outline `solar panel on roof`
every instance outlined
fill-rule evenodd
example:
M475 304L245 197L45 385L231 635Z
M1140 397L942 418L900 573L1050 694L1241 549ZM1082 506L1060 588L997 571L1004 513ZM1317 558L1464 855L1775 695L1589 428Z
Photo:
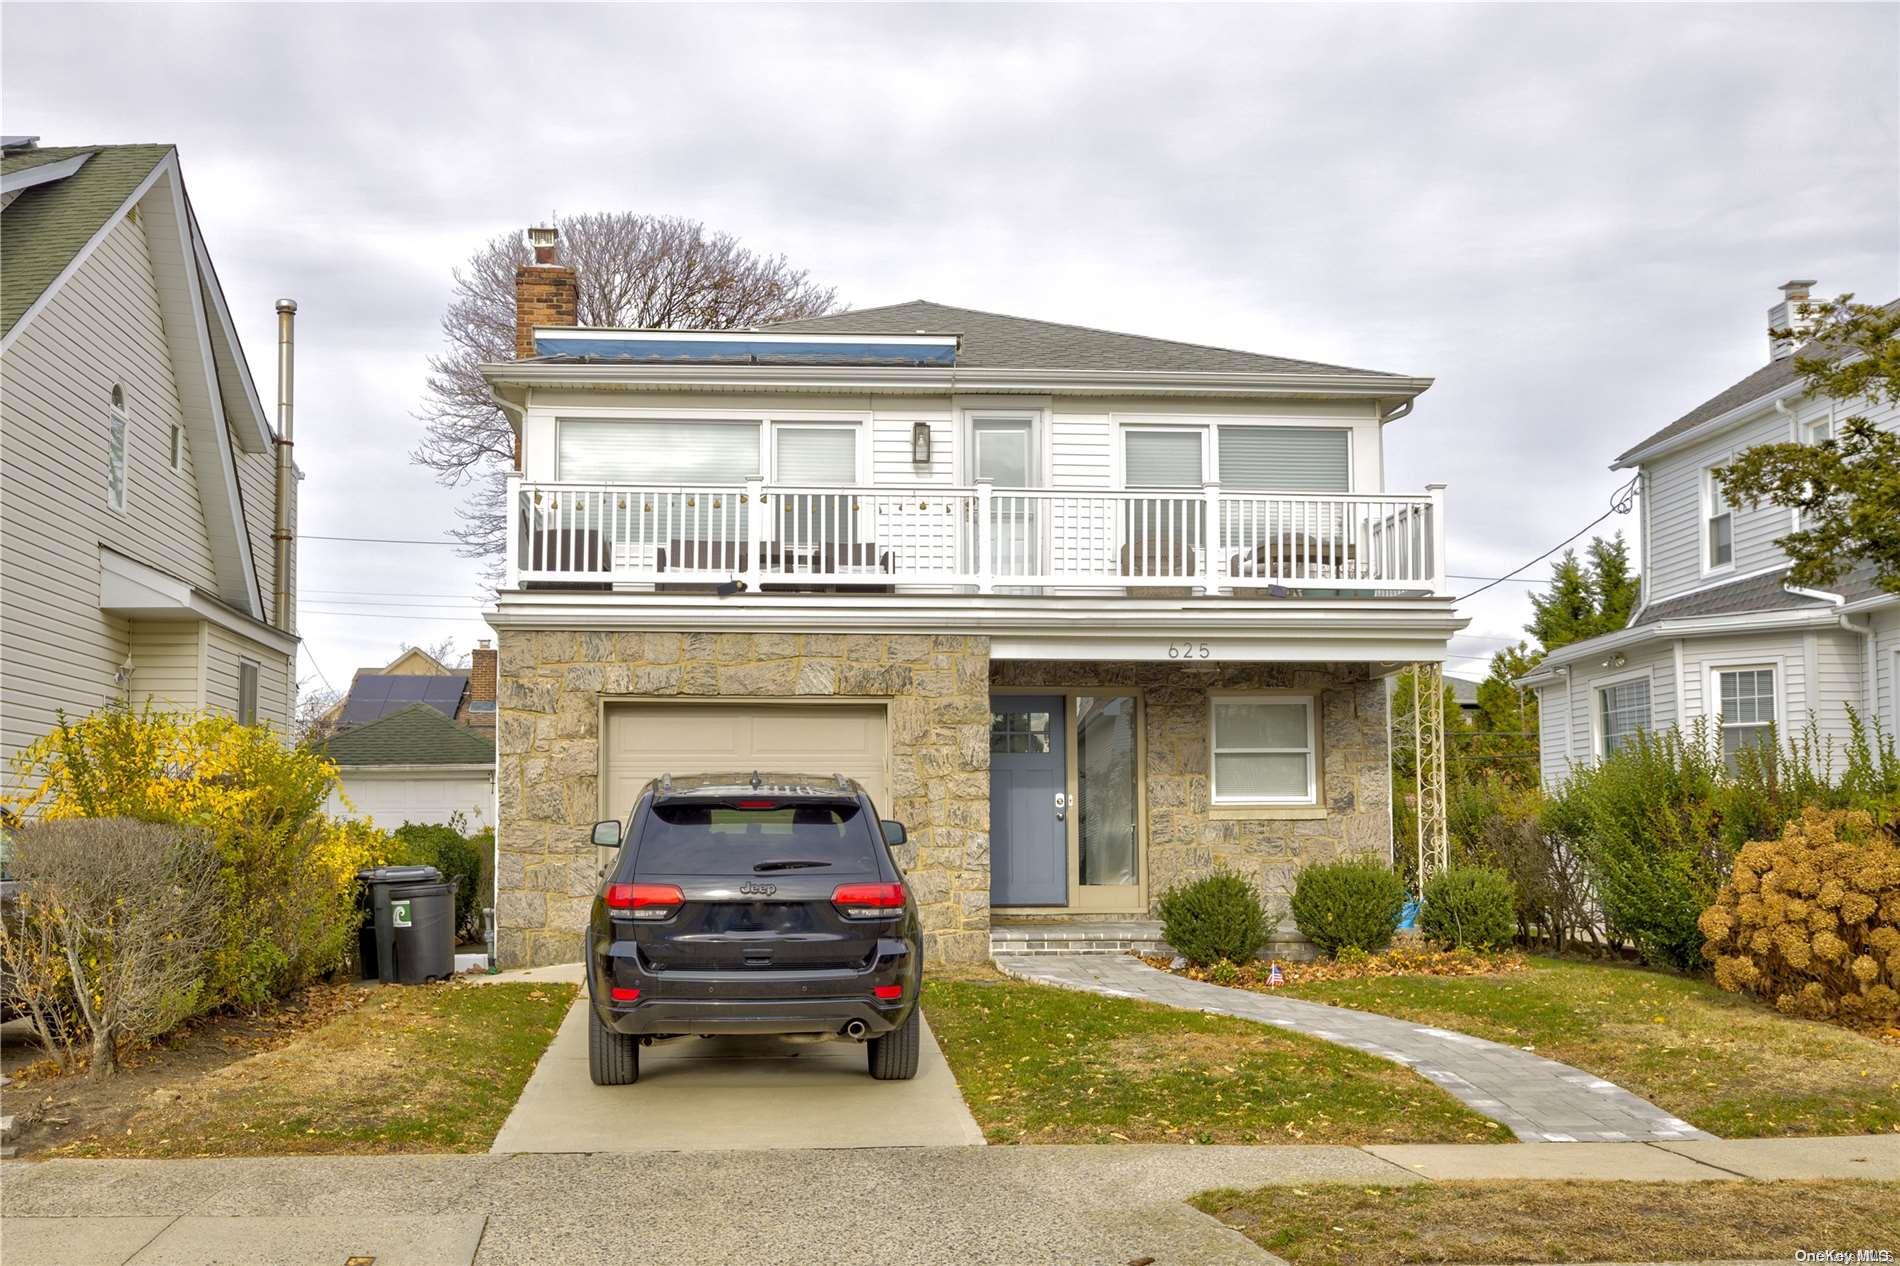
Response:
M452 718L467 686L467 675L421 675L398 674L362 676L353 681L340 724L345 728L368 723L409 706L425 704Z

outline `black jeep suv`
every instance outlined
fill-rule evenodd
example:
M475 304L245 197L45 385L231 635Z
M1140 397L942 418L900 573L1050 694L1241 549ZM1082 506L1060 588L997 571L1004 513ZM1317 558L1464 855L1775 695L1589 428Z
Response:
M590 1073L596 1085L622 1085L638 1081L640 1046L681 1035L774 1034L861 1041L873 1078L909 1080L918 1068L922 954L919 916L889 846L905 842L902 824L880 820L863 788L848 779L754 773L658 779L642 788L625 828L610 820L595 825L595 845L619 848L593 904L585 956L589 994Z

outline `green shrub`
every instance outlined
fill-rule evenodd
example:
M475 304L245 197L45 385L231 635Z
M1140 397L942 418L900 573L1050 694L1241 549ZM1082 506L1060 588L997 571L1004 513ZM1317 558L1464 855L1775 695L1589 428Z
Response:
M1489 950L1500 948L1511 941L1516 929L1516 891L1510 878L1501 872L1478 866L1457 866L1432 877L1425 885L1419 925L1424 935L1447 948Z
M1221 871L1173 887L1162 894L1157 903L1165 941L1193 965L1204 966L1225 960L1238 963L1250 962L1276 929L1277 921L1269 918L1258 893L1248 881L1232 872Z
M488 850L493 851L493 830L474 837L465 836L456 824L406 823L391 833L398 847L400 860L406 863L433 866L455 885L455 926L459 936L481 935L481 912L485 894L486 857L481 842L485 837Z
M1291 901L1291 912L1301 933L1325 954L1336 957L1344 948L1375 952L1388 946L1398 925L1406 897L1403 881L1389 866L1375 858L1309 865L1299 872Z
M125 818L199 828L215 846L224 893L217 945L207 970L201 1010L228 1003L255 1006L318 978L341 964L356 930L355 873L388 858L389 838L364 823L328 819L322 807L338 780L336 765L311 752L287 747L279 736L263 726L244 726L229 717L130 711L120 705L58 726L14 758L19 794L4 803L7 813L48 821L77 818Z

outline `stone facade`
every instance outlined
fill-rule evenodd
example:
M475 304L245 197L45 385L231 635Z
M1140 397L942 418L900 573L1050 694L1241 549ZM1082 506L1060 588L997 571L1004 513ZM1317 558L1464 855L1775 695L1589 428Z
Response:
M1359 855L1390 856L1391 840L1387 715L1384 686L1364 665L1234 664L1189 669L1174 663L1060 663L1012 661L992 665L993 685L1023 688L1140 688L1144 698L1148 832L1146 842L1150 900L1173 885L1223 867L1253 878L1272 910L1284 912L1296 872L1305 863ZM1310 690L1317 693L1323 817L1217 817L1210 800L1209 692L1260 689ZM1290 919L1283 919L1279 938L1296 938Z
M590 828L600 816L601 714L603 700L650 698L859 698L887 703L891 804L882 809L908 825L911 842L898 852L926 924L926 953L933 961L979 961L987 957L988 899L989 648L987 638L963 636L525 631L501 631L498 707L498 953L504 968L575 960L598 878Z

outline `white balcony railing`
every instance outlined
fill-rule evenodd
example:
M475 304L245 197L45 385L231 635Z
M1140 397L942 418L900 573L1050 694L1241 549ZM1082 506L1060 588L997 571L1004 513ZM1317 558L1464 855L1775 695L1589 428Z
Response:
M1284 589L1442 595L1445 591L1443 485L1421 494L1231 493L1212 485L1196 491L1106 491L932 486L789 487L757 483L692 487L526 482L517 477L509 482L507 586L704 584L737 581L766 590L829 587L1078 590L1187 586L1208 594Z

